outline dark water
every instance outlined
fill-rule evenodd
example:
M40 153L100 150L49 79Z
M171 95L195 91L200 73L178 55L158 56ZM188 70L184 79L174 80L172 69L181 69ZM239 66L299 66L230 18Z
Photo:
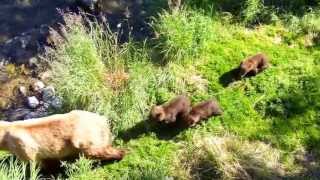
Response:
M119 34L118 38L120 42L126 42L131 37L136 40L142 40L153 36L152 29L149 25L147 20L153 15L160 10L160 2L151 0L111 0L99 1L95 4L93 9L89 7L87 2L94 3L96 0L0 0L0 62L6 62L20 65L25 64L31 67L37 66L38 63L33 59L43 53L48 46L53 46L46 40L50 36L49 27L54 29L60 32L59 25L67 23L63 21L64 13L74 13L79 14L79 9L86 14L91 14L85 17L88 19L96 19L100 22L105 22L109 25L111 30Z
M10 0L0 0L0 44L11 38L29 30L36 28L43 24L50 24L56 21L60 18L57 8L65 9L74 3L70 0Z

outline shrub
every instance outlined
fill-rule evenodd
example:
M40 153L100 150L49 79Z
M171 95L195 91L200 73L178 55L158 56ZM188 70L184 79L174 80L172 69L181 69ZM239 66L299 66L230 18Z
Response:
M52 81L59 91L59 95L63 98L66 111L79 108L91 111L106 112L106 108L108 104L107 100L110 92L105 81L105 75L106 69L103 62L98 53L97 47L94 40L91 36L93 32L88 36L86 29L82 24L75 24L69 27L68 42L59 46L55 52L53 62L51 66L53 73Z
M303 32L303 33L308 34L313 34L314 36L314 41L317 37L319 41L320 31L320 11L313 11L303 16L303 18L301 20L301 28Z
M159 37L157 41L159 48L164 55L167 61L179 61L187 59L197 58L205 47L206 43L211 40L210 39L213 34L208 33L208 29L210 29L212 23L211 19L196 11L190 11L182 10L173 14L166 12L163 13L154 21L153 26Z
M264 23L269 23L277 21L278 19L275 11L268 7L264 5L262 1L260 0L247 0L245 3L244 8L241 13L241 18L245 25L254 25Z

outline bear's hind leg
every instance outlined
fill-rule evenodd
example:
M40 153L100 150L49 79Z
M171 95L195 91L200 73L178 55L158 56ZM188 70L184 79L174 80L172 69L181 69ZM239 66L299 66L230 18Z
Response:
M9 151L16 155L18 158L24 161L32 161L37 160L36 157L36 155L38 150L37 145L33 139L32 138L32 137L27 134L23 133L9 133L7 137L8 147Z

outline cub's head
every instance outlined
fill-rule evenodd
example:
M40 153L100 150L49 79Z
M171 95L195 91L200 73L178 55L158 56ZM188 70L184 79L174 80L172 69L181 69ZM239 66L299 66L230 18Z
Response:
M215 109L214 107L213 115L216 116L223 115L223 112L220 107L216 107Z
M218 103L216 101L212 101L213 103L212 109L213 111L213 115L216 116L223 115L223 111L220 107Z
M165 120L165 114L164 110L162 106L153 106L151 110L151 112L150 116L152 120L161 122L161 121Z
M242 61L239 68L239 77L243 78L252 68L253 64L249 62L243 61Z
M195 126L198 121L199 121L199 117L197 116L189 115L185 117L183 123L184 121L184 126L187 127L191 127Z

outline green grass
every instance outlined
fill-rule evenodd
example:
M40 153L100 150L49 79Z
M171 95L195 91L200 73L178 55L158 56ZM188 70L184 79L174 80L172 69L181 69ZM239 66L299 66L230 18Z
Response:
M319 67L316 63L310 51L304 48L289 48L288 44L277 44L273 42L273 34L267 34L268 30L273 27L269 26L261 27L256 30L250 30L234 25L222 24L218 21L209 18L206 22L207 25L204 36L198 39L204 38L204 43L198 45L199 51L192 53L198 59L187 60L186 64L190 63L196 65L202 76L209 81L208 95L216 96L220 102L225 112L224 116L220 119L227 130L240 136L251 139L266 140L273 143L278 147L290 151L302 144L306 146L314 146L308 142L314 141L317 135L312 135L307 132L313 131L315 125L318 120L316 115L318 110L317 101L314 95L312 98L308 97L311 94L317 94L320 92L314 89L319 85L315 81ZM272 67L262 74L252 78L242 80L228 87L224 87L219 78L232 69L238 66L241 60L258 52L263 52L267 54L271 61ZM168 29L190 28L188 30L184 29L184 38L179 39L179 31L173 31L170 33L163 33L164 39L171 39L171 41L166 41L168 47L177 46L176 49L184 51L193 50L192 41L183 41L183 39L193 39L195 31L202 28L202 26L193 26L193 23L198 22L192 12L189 15L184 12L173 17L166 15L160 17L170 21L179 21L174 23L166 24ZM180 22L189 22L191 26L180 26ZM207 124L207 129L210 129L210 124ZM302 121L307 118L309 122ZM207 19L205 16L201 19ZM180 27L171 27L176 25Z
M25 163L18 160L11 156L5 156L1 162L0 165L0 179L5 180L26 180L24 179L36 180L40 178L41 177L40 172L40 168L34 163Z
M108 165L99 171L101 171L106 174L106 178L115 179L132 179L136 180L143 179L147 180L148 179L166 179L166 177L173 177L174 175L172 171L174 166L171 162L175 157L178 145L170 141L160 140L156 138L154 134L148 134L148 136L143 136L136 140L132 140L128 143L126 145L130 155L126 156L121 162Z
M84 31L72 30L69 42L62 50L68 55L71 64L68 68L68 74L63 74L63 84L70 84L88 81L85 86L80 84L71 85L74 89L67 91L58 82L56 85L61 93L71 98L65 98L65 103L73 107L82 108L93 111L105 110L112 123L114 133L136 138L127 142L120 142L125 147L134 147L124 160L117 163L98 168L99 174L106 174L114 179L128 178L145 179L162 179L169 175L176 176L167 168L169 163L174 164L174 160L169 158L172 150L167 146L174 146L174 142L169 141L167 145L160 147L164 140L158 140L154 137L148 137L151 130L146 122L150 108L154 103L163 103L178 94L187 93L194 103L215 96L226 113L221 117L214 118L202 123L198 127L181 132L175 139L182 142L189 142L194 133L203 133L208 132L218 135L224 132L228 132L246 140L251 140L268 142L281 151L281 160L287 167L295 167L291 160L295 151L300 148L317 152L320 133L318 126L317 112L320 108L317 99L319 93L317 80L319 68L312 50L307 49L299 45L292 47L284 41L280 44L275 42L274 37L279 36L284 40L286 32L281 24L260 26L256 29L247 29L241 26L220 21L219 18L212 18L196 11L183 10L172 14L164 11L157 19L154 28L160 37L151 44L158 43L157 49L162 48L166 64L160 65L150 56L153 50L147 43L141 44L130 41L126 44L119 45L111 39L103 44L100 38L95 35L95 31L90 32L90 36L84 36ZM272 67L257 76L239 81L227 86L228 76L222 79L225 73L238 66L241 60L258 52L265 52L271 60ZM129 75L123 84L115 89L110 88L107 82L101 80L104 72L115 72L119 70ZM90 100L80 101L73 101L78 93L80 97L85 95ZM101 50L112 47L111 54ZM130 134L133 128L136 135ZM94 75L93 81L88 80ZM161 133L155 137L161 138ZM159 129L154 132L159 134ZM112 62L118 62L117 66Z
M178 179L191 179L192 166L205 158L211 158L210 166L201 166L199 177L206 177L206 172L212 173L219 178L226 179L240 172L247 176L241 168L252 171L252 163L258 167L259 172L251 177L273 177L274 165L265 174L261 171L269 160L276 166L280 164L285 175L289 177L295 173L304 175L302 164L295 162L295 154L303 148L307 154L319 154L320 131L319 122L320 68L318 60L320 56L316 46L306 48L301 39L310 31L316 30L318 19L316 14L306 15L302 18L296 17L297 23L287 29L288 24L282 22L278 19L274 24L256 26L250 29L244 27L246 23L233 23L224 16L209 14L194 8L202 6L202 1L197 4L189 1L184 9L176 12L162 12L153 19L152 25L158 37L144 42L136 42L132 40L123 44L118 43L114 34L109 31L103 32L94 21L89 30L78 24L69 28L68 42L57 49L53 57L54 62L51 68L54 73L53 82L64 101L64 111L75 109L83 109L100 113L108 117L111 123L113 132L116 136L115 145L128 149L128 153L122 161L108 164L100 164L82 158L74 164L65 164L66 170L65 175L71 179L167 179L172 177ZM150 109L153 104L163 103L179 94L187 94L194 103L211 98L216 98L224 111L224 116L211 118L195 127L180 132L154 127L147 122ZM228 72L238 66L241 60L258 52L264 52L270 59L271 67L259 75L231 83L232 78ZM222 147L222 152L212 151L217 146L200 146L201 153L191 152L200 156L194 157L194 161L181 161L183 155L199 143L204 142L203 137L211 139L224 139L228 145ZM263 12L254 12L250 8L261 5L257 0L246 6L245 21L254 24ZM259 156L255 155L254 147L259 147L267 154ZM304 18L311 18L312 24L301 24ZM218 159L222 154L227 154L227 159ZM225 134L230 134L233 139L225 138ZM303 31L296 28L306 28ZM276 160L269 158L275 156Z
M104 65L100 58L98 50L92 37L87 35L84 27L79 24L75 24L71 33L68 37L69 42L59 47L53 58L52 70L53 72L53 82L59 89L59 95L68 103L65 103L65 109L69 110L78 108L101 112L106 112L106 108L108 104L105 100L108 96L109 91L105 83L105 70Z

